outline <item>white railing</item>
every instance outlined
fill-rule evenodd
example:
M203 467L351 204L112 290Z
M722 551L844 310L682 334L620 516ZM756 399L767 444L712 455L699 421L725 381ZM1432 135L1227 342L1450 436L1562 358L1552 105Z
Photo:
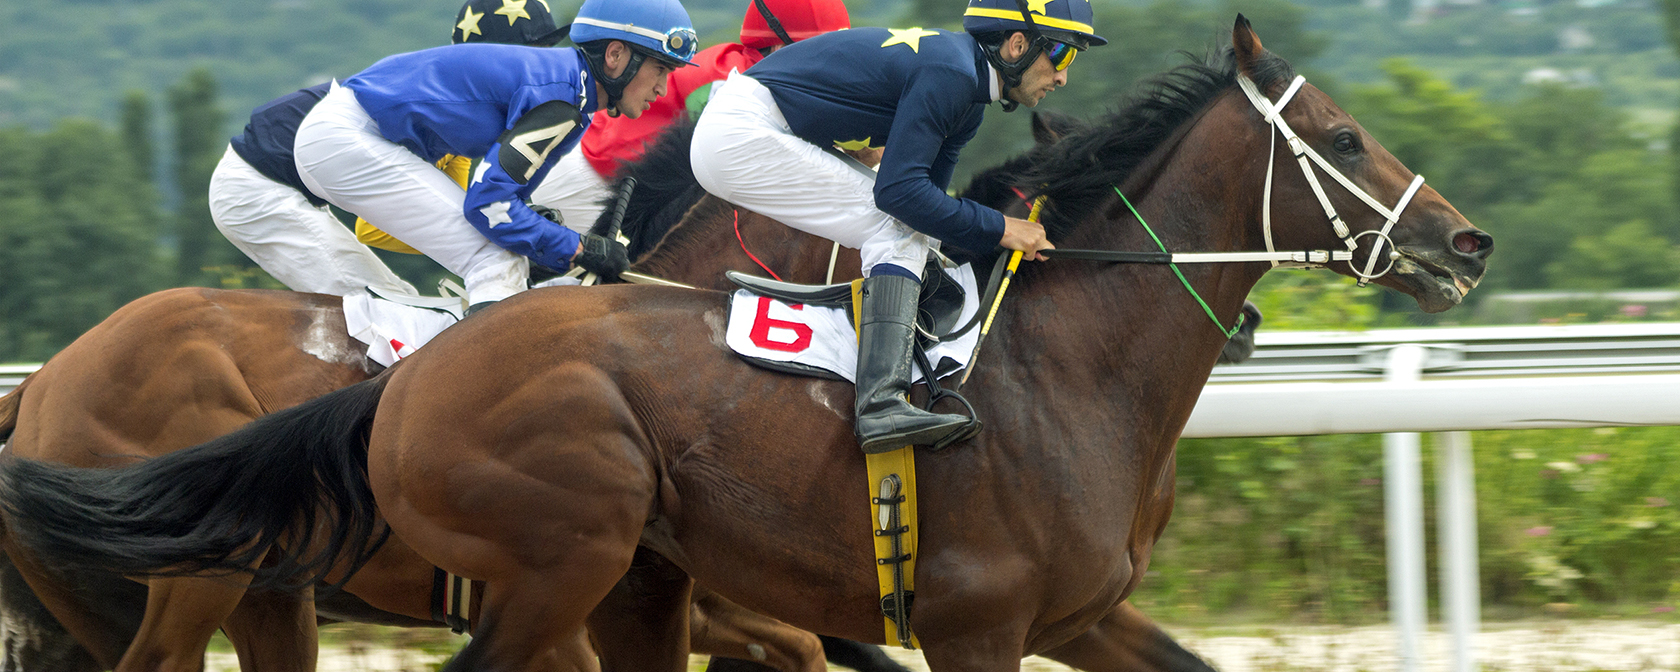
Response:
M1426 606L1420 432L1445 432L1438 444L1438 529L1443 612L1453 641L1452 672L1475 671L1474 634L1479 627L1475 497L1468 430L1657 425L1680 425L1680 349L1680 323L1638 323L1621 325L1412 329L1359 332L1261 332L1254 357L1242 365L1217 367L1186 427L1186 437L1279 436L1343 433L1384 433L1385 490L1391 615L1398 634L1401 672L1422 670Z
M22 382L24 378L40 368L41 364L0 364L0 396L8 393Z

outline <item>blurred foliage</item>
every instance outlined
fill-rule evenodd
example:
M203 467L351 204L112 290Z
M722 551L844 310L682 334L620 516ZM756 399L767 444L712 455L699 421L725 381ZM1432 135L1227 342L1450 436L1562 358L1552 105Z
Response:
M128 156L115 133L86 120L64 120L42 134L15 128L0 131L0 184L0 281L0 361L44 360L127 301L167 285L158 243L159 223L151 208L156 196Z
M1600 90L1550 84L1533 87L1524 98L1508 103L1492 103L1456 89L1406 61L1385 63L1389 82L1354 87L1342 101L1348 111L1407 166L1431 179L1429 183L1472 221L1496 236L1495 252L1482 292L1503 289L1672 287L1680 277L1674 246L1680 238L1680 218L1675 214L1667 147L1657 147L1630 128L1626 114L1605 104Z
M1184 440L1178 450L1178 497L1174 518L1154 552L1148 576L1132 600L1159 619L1192 618L1209 612L1250 611L1306 620L1349 622L1383 618L1386 591L1381 436L1324 436L1254 439ZM1472 434L1483 603L1527 608L1555 602L1618 604L1649 613L1670 611L1680 599L1680 472L1671 468L1680 458L1680 428L1476 432ZM1434 451L1425 450L1426 534L1434 535ZM1433 553L1427 575L1432 583L1438 579Z
M216 82L208 69L200 68L192 71L168 92L174 150L173 183L178 203L174 219L173 236L177 253L175 282L179 285L196 285L205 283L205 269L244 257L216 229L208 207L208 190L211 176L228 145L223 133L225 115L218 103Z

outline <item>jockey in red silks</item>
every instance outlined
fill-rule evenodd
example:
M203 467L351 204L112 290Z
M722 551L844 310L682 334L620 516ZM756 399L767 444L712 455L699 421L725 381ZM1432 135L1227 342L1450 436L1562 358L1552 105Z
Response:
M668 75L667 92L638 118L610 117L607 111L597 112L577 151L563 156L531 197L532 202L560 212L567 227L585 233L599 216L610 191L608 184L623 165L641 158L647 145L662 131L685 116L697 117L710 97L712 86L727 78L732 70L743 72L779 48L823 33L850 28L849 15L842 0L745 0L748 4L738 43L726 43L703 50L693 58L694 67L680 69Z

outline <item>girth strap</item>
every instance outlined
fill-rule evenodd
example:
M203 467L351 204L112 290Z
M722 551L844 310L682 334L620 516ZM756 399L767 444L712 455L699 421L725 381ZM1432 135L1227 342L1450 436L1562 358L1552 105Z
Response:
M430 600L433 620L448 625L454 633L461 634L469 630L473 581L451 574L440 568L434 568L434 578Z

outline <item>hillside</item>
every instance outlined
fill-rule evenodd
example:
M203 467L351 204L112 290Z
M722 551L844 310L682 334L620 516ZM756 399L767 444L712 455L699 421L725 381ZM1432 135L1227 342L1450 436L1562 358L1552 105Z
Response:
M194 67L209 66L221 88L223 106L232 120L272 97L335 76L348 76L386 55L446 44L450 26L462 0L230 0L69 0L60 3L0 2L0 126L22 124L41 129L62 116L83 116L112 121L123 92L139 88L155 98ZM743 3L738 0L690 0L687 4L703 38L728 39L739 25ZM551 0L556 15L568 17L574 13L578 0ZM878 4L891 11L892 3L853 0L861 19Z

